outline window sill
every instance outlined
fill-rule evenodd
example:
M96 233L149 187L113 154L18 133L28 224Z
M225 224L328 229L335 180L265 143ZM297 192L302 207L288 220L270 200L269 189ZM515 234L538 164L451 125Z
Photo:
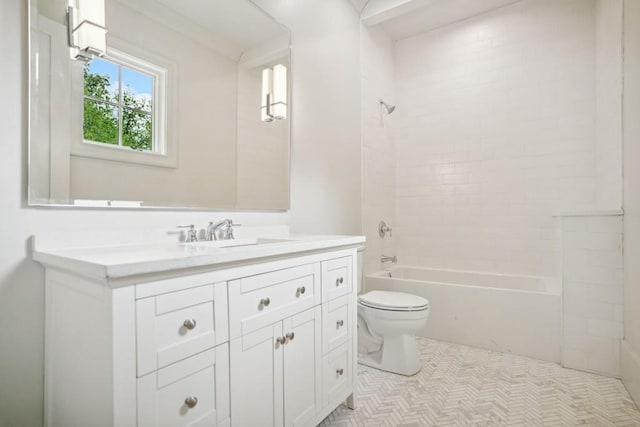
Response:
M174 152L170 152L166 155L156 153L139 151L131 149L105 146L93 143L82 143L72 144L71 151L71 156L89 158L127 163L168 168L177 168L177 157Z

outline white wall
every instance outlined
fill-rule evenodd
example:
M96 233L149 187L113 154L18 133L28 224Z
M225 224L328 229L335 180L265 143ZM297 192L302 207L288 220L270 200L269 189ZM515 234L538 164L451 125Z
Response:
M623 221L621 216L562 217L563 227L563 335L562 362L564 366L598 373L616 377L620 377L620 344L623 334L623 288L622 284L623 268L622 239Z
M364 268L366 272L380 270L380 255L395 255L395 239L393 235L380 238L378 231L378 224L382 219L392 228L396 226L395 215L395 149L392 136L392 130L394 115L389 115L380 107L379 100L383 99L391 104L395 103L394 64L393 59L393 43L381 28L362 26L362 66L362 205L363 231L367 239L367 247L364 260Z
M237 206L242 207L276 208L289 205L289 135L290 123L289 119L263 122L260 113L261 109L262 73L263 67L272 65L265 63L247 68L240 62L238 70L238 115L237 154ZM290 69L288 56L277 61Z
M397 181L396 225L398 254L402 261L414 265L548 275L556 274L556 257L559 250L552 215L558 211L594 209L595 199L595 0L527 0L399 42L396 46L396 75L399 130L396 135Z
M44 314L43 269L29 258L29 236L46 231L105 229L173 229L174 225L193 223L203 226L210 220L230 216L242 223L251 225L286 224L290 221L296 232L356 233L360 232L360 169L358 37L359 25L356 12L348 2L341 0L290 2L269 2L274 9L293 27L294 33L293 68L294 114L292 192L292 211L288 214L200 212L150 212L37 209L25 207L27 127L26 0L0 0L0 100L0 125L2 129L0 154L0 426L37 426L42 424Z
M315 233L340 233L361 234L360 95L359 15L348 0L253 0L261 7L292 30L292 102L295 108L292 113L291 192L291 230Z
M624 339L622 347L622 375L623 381L635 401L640 405L640 265L638 261L640 257L640 122L638 118L640 114L640 2L633 0L624 2L624 127L623 133L624 143L624 253L625 257L624 276Z

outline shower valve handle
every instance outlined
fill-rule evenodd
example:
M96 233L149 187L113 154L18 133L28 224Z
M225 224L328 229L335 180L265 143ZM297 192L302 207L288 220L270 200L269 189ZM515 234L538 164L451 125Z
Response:
M389 227L385 222L386 221L380 221L378 229L380 238L384 238L387 232L389 233L389 237L392 237L392 228Z

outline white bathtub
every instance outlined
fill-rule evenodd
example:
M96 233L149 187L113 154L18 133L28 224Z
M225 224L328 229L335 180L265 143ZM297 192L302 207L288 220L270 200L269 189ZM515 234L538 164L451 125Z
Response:
M365 290L387 290L411 293L427 298L430 304L428 324L417 334L430 338L511 353L559 363L561 355L561 293L558 283L550 278L432 269L399 265L389 270L377 272L366 277Z

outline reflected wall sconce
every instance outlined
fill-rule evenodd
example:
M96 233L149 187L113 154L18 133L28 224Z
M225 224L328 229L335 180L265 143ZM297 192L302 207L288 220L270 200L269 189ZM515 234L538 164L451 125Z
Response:
M105 4L104 0L71 0L67 10L68 42L71 52L71 58L88 62L96 56L103 56L106 51L106 34L107 30L105 26Z
M261 115L262 121L269 122L276 120L283 120L287 118L287 69L282 63L269 68L264 68L262 75Z

